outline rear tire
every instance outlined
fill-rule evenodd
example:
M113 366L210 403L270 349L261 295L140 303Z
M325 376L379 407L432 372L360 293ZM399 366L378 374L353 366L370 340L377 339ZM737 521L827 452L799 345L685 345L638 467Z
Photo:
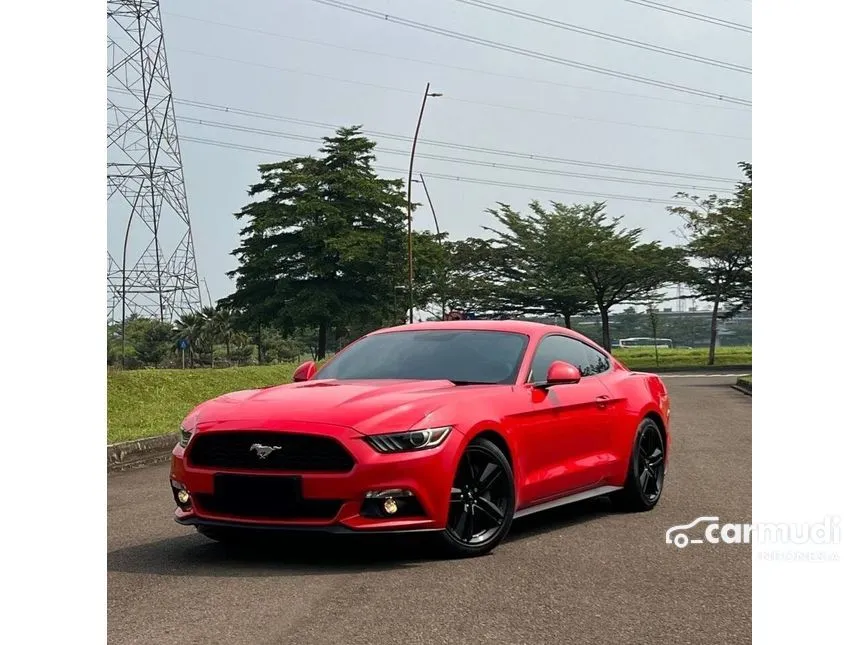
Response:
M611 495L613 503L622 510L630 512L641 512L648 511L655 507L661 497L665 475L665 441L657 423L648 416L640 424L636 433L624 488Z
M474 557L489 553L505 538L512 524L515 504L515 488L511 465L499 447L487 439L479 437L467 446L456 471L452 488L447 528L438 535L438 544L448 557Z

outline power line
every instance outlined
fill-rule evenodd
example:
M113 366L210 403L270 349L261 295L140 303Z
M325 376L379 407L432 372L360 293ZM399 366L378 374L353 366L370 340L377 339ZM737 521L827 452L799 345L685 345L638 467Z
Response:
M548 62L552 62L566 66L665 89L741 105L752 105L749 100L708 91L601 67L555 56L461 33L359 7L335 0L312 0L310 1L344 10L455 39Z
M524 76L520 76L471 67L466 67L406 56L401 56L355 47L348 47L309 38L302 38L276 32L202 18L164 11L163 15L246 32L325 47L372 56L376 56L454 70L521 81L590 92L615 95L681 105L686 105L713 110L728 110L736 112L747 112L748 108L729 105L717 105L660 96L653 96L587 86L588 85L574 85Z
M421 145L520 159L622 172L681 178L711 182L736 183L737 179L692 173L672 171L572 159L532 153L507 150L421 138ZM186 99L173 98L175 104L275 121L291 123L330 130L334 130L339 126L335 124L274 114ZM364 130L365 134L379 138L408 142L412 140L409 136L374 130ZM117 88L109 87L110 91L122 91Z
M676 203L675 201L639 196L596 193L585 191L578 191L565 188L541 186L526 184L428 172L422 172L426 177L468 183L523 189L536 191L592 197L600 200L611 199L668 205ZM294 157L303 155L270 149L190 136L183 136L182 141L214 146L219 148L243 150L283 157ZM376 166L377 170L402 174L407 174L407 169L382 166Z
M430 153L421 153L420 158L460 164L486 167L502 170L506 170L593 180L624 183L657 187L682 188L713 191L718 191L723 188L711 186L702 186L652 180L586 174L574 172L531 167L487 161L468 159ZM177 117L177 121L210 127L266 136L316 143L320 142L319 138L311 136L244 126L216 121L211 121L189 117ZM410 156L410 151L377 146L375 150L382 153L404 156Z
M498 5L482 0L455 0L462 3L536 23L555 27L569 31L654 52L734 71L751 74L751 68L740 65L698 55L637 40L623 37L583 27L569 23Z
M752 29L750 26L695 12L686 10L650 0L625 0L628 2L649 8L669 13L736 30L751 33Z
M611 194L605 194L574 190L563 188L534 185L466 177L428 172L422 172L425 176L438 179L511 188L585 196L602 200L611 199L668 205L677 204L675 201L636 196ZM405 170L390 169L386 170L405 173Z
M708 136L749 141L751 137L715 132L709 132L629 122L591 117L587 117L533 108L496 104L488 102L446 96L447 100L480 106L524 112L569 119L629 127L631 127L698 136Z
M414 89L409 89L379 84L370 82L353 80L303 70L295 68L287 68L269 64L239 59L194 50L172 47L171 51L179 51L197 56L219 60L266 69L333 81L391 91L403 93L411 95L415 93Z
M534 113L553 117L617 125L690 135L705 136L743 140L750 140L750 138L741 136L722 133L691 130L661 126L581 116L524 107L454 97L446 93L446 100L455 102L520 112ZM227 57L219 55L178 48L174 48L175 51L180 51L194 55L277 71L292 73L334 81L385 90L409 94L414 94L414 90L343 78L295 69Z
M661 97L559 82L461 66L358 48L294 36L251 27L237 25L196 17L168 12L161 12L165 15L216 26L325 47L380 57L422 64L465 72L552 86L584 91L608 94L692 106L700 108L735 111L748 111L747 107L703 103L666 97Z

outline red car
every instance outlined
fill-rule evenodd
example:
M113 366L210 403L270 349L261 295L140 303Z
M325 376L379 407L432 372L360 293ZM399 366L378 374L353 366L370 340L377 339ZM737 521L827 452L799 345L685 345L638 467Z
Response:
M581 334L559 327L520 321L450 321L408 325L376 331L347 346L317 372L312 361L297 368L292 384L226 394L197 406L182 423L180 441L173 451L170 480L176 504L175 519L211 538L226 541L243 537L252 529L314 529L337 532L430 532L454 556L480 555L493 549L505 536L514 518L563 504L607 494L628 510L645 511L655 507L662 493L669 445L669 400L665 386L657 375L632 372Z

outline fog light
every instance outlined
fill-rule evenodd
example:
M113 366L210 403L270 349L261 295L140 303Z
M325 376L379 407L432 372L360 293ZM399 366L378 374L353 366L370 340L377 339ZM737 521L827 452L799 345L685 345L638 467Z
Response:
M177 506L184 511L189 511L191 507L190 504L190 493L185 489L184 484L172 479L170 482L174 500Z
M367 491L360 510L361 516L369 518L394 518L409 517L413 518L424 517L425 513L414 492L404 488L390 488Z

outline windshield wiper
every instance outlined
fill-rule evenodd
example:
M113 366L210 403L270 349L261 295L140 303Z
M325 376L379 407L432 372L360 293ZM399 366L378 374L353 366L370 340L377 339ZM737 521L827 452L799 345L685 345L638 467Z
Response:
M463 380L459 380L447 379L451 382L456 386L477 385L494 385L498 384L497 382L475 381Z

